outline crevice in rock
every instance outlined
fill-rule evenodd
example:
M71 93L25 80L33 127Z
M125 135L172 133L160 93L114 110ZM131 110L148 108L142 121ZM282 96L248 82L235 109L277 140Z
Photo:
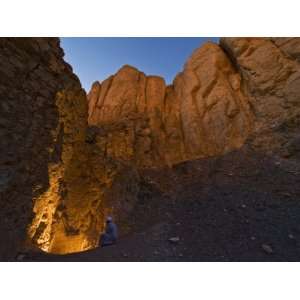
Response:
M21 65L17 68L0 64L0 92L7 107L0 105L0 111L10 111L1 115L0 121L10 126L3 126L4 138L0 140L1 147L12 153L9 167L4 169L1 184L0 197L1 203L0 228L4 228L4 238L10 246L0 245L0 257L14 257L16 250L10 254L11 248L22 249L26 238L31 249L37 247L45 251L60 254L83 251L97 247L99 236L104 227L105 216L112 215L125 233L131 232L132 226L130 218L134 218L136 207L148 207L147 189L156 190L151 182L146 182L143 173L165 170L172 166L176 166L199 158L218 157L232 151L238 151L245 143L269 153L280 147L285 156L295 158L298 150L297 127L299 104L297 78L290 77L300 70L295 59L285 60L270 52L271 71L260 62L267 55L262 51L259 57L256 51L262 45L254 39L247 39L248 46L238 50L251 66L241 64L223 39L220 43L221 50L213 44L207 44L195 52L182 72L174 80L172 85L167 87L160 77L146 76L141 87L142 72L135 69L134 75L123 72L121 80L128 81L128 88L115 85L118 74L108 77L106 89L101 86L101 91L88 101L78 79L64 60L58 39L52 38L34 39L7 39L1 46L0 52L10 53L12 59L23 54L33 67L29 70ZM282 76L274 80L268 72L275 72L281 63L286 69ZM164 179L160 178L157 190L162 191ZM138 71L138 84L130 84L135 75ZM144 102L141 113L137 109L142 97ZM7 161L7 157L2 156L1 163ZM90 103L96 104L88 110ZM14 210L20 221L13 215ZM38 95L43 95L42 99L38 99ZM110 95L112 87L115 91ZM18 140L17 133L22 137Z

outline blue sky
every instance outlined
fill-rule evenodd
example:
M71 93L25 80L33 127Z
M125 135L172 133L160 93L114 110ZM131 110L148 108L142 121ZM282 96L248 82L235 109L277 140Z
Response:
M218 42L218 38L208 38L202 37L196 38L89 38L86 37L82 38L61 38L61 44L65 53L65 60L72 66L74 71L80 79L83 87L88 92L93 82L97 80L102 81L111 75L117 72L120 67L126 64L134 66L148 75L158 75L164 77L168 84L172 82L176 74L181 71L186 60L196 48L208 40Z

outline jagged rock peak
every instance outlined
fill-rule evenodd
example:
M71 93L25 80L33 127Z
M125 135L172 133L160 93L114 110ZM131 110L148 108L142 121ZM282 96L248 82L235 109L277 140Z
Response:
M183 70L175 78L172 85L166 86L165 81L159 77L147 76L135 68L124 66L112 77L104 81L98 92L89 94L89 125L107 127L107 135L103 143L111 155L120 159L135 161L139 165L145 167L171 165L186 160L223 154L234 149L238 149L247 141L257 148L274 150L287 141L287 137L273 128L280 128L289 119L298 119L298 99L299 55L300 41L296 38L222 38L219 45L211 42L206 43L194 51L185 64ZM113 132L114 138L110 137L108 128L116 128L121 122L125 132ZM132 116L140 116L133 121Z

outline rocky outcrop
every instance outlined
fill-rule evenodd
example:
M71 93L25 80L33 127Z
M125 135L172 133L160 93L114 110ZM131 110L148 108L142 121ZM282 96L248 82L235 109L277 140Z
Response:
M202 47L196 50L187 62L184 69L175 79L173 85L167 86L162 78L155 76L148 76L134 68L129 66L124 66L113 76L101 83L95 81L88 96L89 108L89 125L101 127L103 131L103 146L112 157L120 158L127 161L133 161L140 167L144 168L155 166L172 165L182 161L222 154L242 146L251 129L251 121L252 115L246 98L241 87L241 77L224 52L217 44L208 43Z
M274 152L285 156L290 154L287 153L288 145L293 140L299 138L300 118L300 69L298 52L300 45L300 38L276 38L268 39L260 38L223 38L220 44L226 51L231 58L242 77L244 89L254 114L253 131L251 135L251 144L257 149L270 153Z
M297 60L299 63L300 59L300 47L299 38L271 38L270 40L278 47L279 47L282 52L286 55L293 59Z
M63 52L57 38L1 38L0 43L0 204L0 230L1 236L0 259L12 259L23 246L26 239L29 247L36 246L46 251L60 254L85 250L97 246L99 235L103 228L104 217L108 214L113 214L122 228L126 228L126 218L133 210L138 197L140 176L144 169L161 168L196 159L222 155L247 144L255 150L288 158L299 158L300 122L299 58L300 38L223 38L219 44L208 43L195 50L171 85L167 85L162 77L148 76L131 66L123 66L116 74L101 82L95 82L87 97L72 69L63 59Z
M52 181L54 181L54 166L60 163L62 152L62 143L66 136L64 130L59 121L60 115L56 102L58 95L69 95L72 91L81 107L85 107L85 95L76 76L72 72L71 67L62 60L63 52L59 45L59 39L37 38L1 38L0 43L0 67L1 123L0 157L1 163L0 217L1 239L1 258L14 257L26 237L26 228L34 216L33 207L35 200L51 188ZM86 124L84 113L73 121ZM44 222L40 221L38 227L38 231L43 231ZM47 219L51 218L46 211L42 218ZM52 189L59 189L59 178L57 178L57 185ZM63 171L60 169L58 177L62 176ZM81 137L75 136L74 142ZM80 127L79 131L85 130Z
M178 74L171 85L167 86L162 78L154 76L147 76L133 67L124 66L113 76L102 82L95 82L88 96L89 106L89 125L102 128L102 145L110 157L133 162L140 168L159 167L166 165L170 166L180 162L194 159L220 155L243 146L246 142L257 150L289 156L290 141L299 137L299 58L300 40L296 38L222 38L219 45L208 43L195 50L186 63L182 72Z
M117 162L111 162L100 155L95 145L87 142L87 108L86 95L72 69L63 59L63 53L57 38L2 38L0 42L0 92L1 98L0 109L1 139L0 164L1 168L0 191L0 225L1 235L0 258L11 259L23 248L26 240L26 247L36 246L46 251L57 253L66 253L88 249L97 245L99 236L104 224L104 214L113 213L119 209L125 212L129 205L125 200L129 192L135 192L134 188L119 193L120 204L111 198L111 187L117 192L118 180L122 180L126 183L136 185L138 176L132 169L128 170ZM132 204L134 199L134 194L132 194ZM96 150L97 156L93 155Z
M186 153L185 160L204 157L220 155L237 148L241 147L244 143L251 129L252 123L252 116L249 105L242 88L240 75L234 67L222 49L216 44L208 43L196 50L188 60L183 71L175 79L173 84L176 97L181 100L180 111L181 115L184 141Z

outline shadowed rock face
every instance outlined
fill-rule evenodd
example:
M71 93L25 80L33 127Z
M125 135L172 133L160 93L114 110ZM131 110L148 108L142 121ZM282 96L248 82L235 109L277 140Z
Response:
M85 93L81 88L78 78L73 74L70 66L63 61L63 52L59 45L59 40L54 38L0 38L0 74L1 116L2 123L1 130L0 153L1 177L0 202L1 242L0 256L5 259L13 257L24 241L28 224L34 219L29 236L38 243L51 240L52 233L49 226L54 222L57 206L60 201L65 190L70 188L69 183L64 178L65 173L69 168L73 156L77 156L79 161L82 154L80 145L84 139L84 132L87 124L86 119L87 108L85 100ZM71 127L77 123L76 131ZM75 104L71 110L70 101Z
M300 72L299 57L298 53L300 45L300 38L274 38L270 39L256 38L223 38L220 43L231 58L242 77L245 93L251 106L254 115L253 130L251 137L251 142L254 147L263 151L274 152L284 155L288 155L287 150L287 145L295 139L299 138L300 116Z
M300 81L299 76L300 38L222 38L219 45L208 43L195 50L171 85L166 86L164 79L157 76L148 76L131 66L124 66L118 72L101 83L95 81L87 97L72 69L63 59L63 52L57 38L1 38L0 43L0 172L0 230L1 236L0 259L12 259L21 248L26 237L29 244L54 253L76 252L95 247L103 227L103 219L108 214L112 214L122 226L126 228L126 217L133 211L139 188L139 171L149 168L162 168L195 159L222 155L247 144L256 150L293 159L299 158L300 122Z
M1 168L0 187L0 228L1 232L0 259L12 259L23 246L27 235L27 245L35 245L44 250L56 253L65 253L83 250L97 246L99 233L103 229L105 213L113 213L118 208L124 212L130 205L125 200L127 196L126 191L121 192L117 183L119 179L132 187L131 199L134 200L134 188L138 181L134 170L125 168L117 162L112 162L101 156L95 145L86 142L87 116L87 108L86 95L70 66L63 61L63 53L57 38L1 38L0 43L0 90L1 100L0 107L1 139L0 164ZM114 186L114 193L118 195L119 205L114 205L110 190ZM97 155L92 154L96 151Z

